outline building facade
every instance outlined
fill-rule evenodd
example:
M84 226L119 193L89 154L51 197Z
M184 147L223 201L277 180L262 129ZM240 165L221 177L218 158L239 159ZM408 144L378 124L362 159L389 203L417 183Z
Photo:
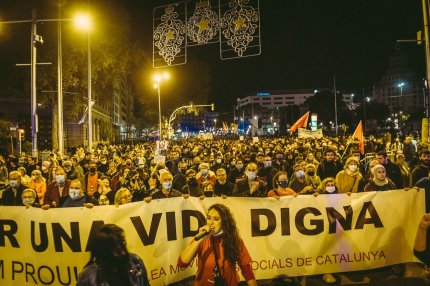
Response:
M388 68L383 75L380 81L375 84L373 88L373 98L388 105L390 109L391 113L398 113L409 114L424 109L425 99L424 80L418 77L409 67L407 55L400 49L400 46L396 46L394 52L390 55L389 60Z

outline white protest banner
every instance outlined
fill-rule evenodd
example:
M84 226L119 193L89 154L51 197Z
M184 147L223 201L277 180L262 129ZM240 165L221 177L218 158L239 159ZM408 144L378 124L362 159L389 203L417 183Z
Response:
M323 136L322 129L317 129L316 131L308 130L304 128L299 128L298 131L298 138L322 138Z
M253 139L253 143L258 143L259 141L259 137L254 136Z
M168 149L168 145L170 143L166 140L157 140L156 143L156 150L166 150Z
M162 155L154 155L154 163L156 164L161 163L165 163L166 159L166 156Z
M271 198L204 198L174 198L133 203L119 206L101 206L90 209L82 208L70 208L45 210L21 207L0 207L0 285L75 285L78 274L89 259L89 253L85 252L92 233L102 223L115 223L125 230L128 250L142 257L148 270L151 286L163 285L178 281L195 274L196 270L195 262L186 269L180 269L176 266L179 255L204 222L204 215L208 207L215 203L222 203L228 206L234 214L241 235L253 259L252 265L257 279L268 279L284 275L294 276L351 271L382 267L416 260L413 255L413 245L418 223L424 212L424 192L396 190L395 191L362 193L348 195L340 194L312 196L282 197L278 200Z

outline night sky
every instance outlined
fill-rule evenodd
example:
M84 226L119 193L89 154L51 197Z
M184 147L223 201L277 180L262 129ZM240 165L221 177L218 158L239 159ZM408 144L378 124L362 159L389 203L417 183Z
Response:
M333 75L336 75L336 85L340 89L361 95L363 89L369 94L374 83L380 79L388 65L388 57L393 50L397 39L415 39L417 30L421 29L422 23L421 1L415 0L332 0L328 1L292 0L260 0L262 54L255 57L224 61L219 58L218 44L190 48L188 52L189 60L195 59L207 61L211 68L212 86L210 96L216 103L226 102L220 106L229 109L237 97L243 97L252 91L332 87L333 83ZM404 43L400 46L408 54L412 69L424 78L424 48L413 43ZM158 6L173 1L152 1ZM151 17L152 11L146 10L143 15ZM133 11L133 17L138 17L139 9ZM141 18L145 26L153 24Z
M374 83L379 80L387 67L389 54L393 51L397 39L414 39L422 24L421 1L417 0L290 0L260 0L262 54L258 56L232 60L221 60L219 54L219 44L214 44L188 48L188 61L205 61L210 68L211 84L209 100L216 103L217 111L230 111L236 99L255 91L300 89L314 89L333 86L333 75L336 75L337 88L349 92L353 92L360 96L363 88L369 94ZM176 1L118 1L130 14L133 38L143 47L148 56L152 55L152 12L154 7L172 3ZM424 77L424 48L413 43L404 43L401 48L408 54L412 68L419 75ZM53 0L40 1L52 5ZM173 71L179 67L171 67Z

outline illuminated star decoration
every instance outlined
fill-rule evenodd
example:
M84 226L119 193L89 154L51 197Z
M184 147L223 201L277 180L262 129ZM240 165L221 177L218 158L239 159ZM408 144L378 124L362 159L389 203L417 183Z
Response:
M207 18L203 18L199 21L201 22L196 23L196 26L200 27L199 28L198 32L199 34L204 31L207 30L209 30L209 20Z
M242 17L238 16L240 17L235 21L235 30L237 31L241 28L245 26L245 21Z
M168 32L167 31L165 35L166 37L166 43L169 42L169 41L174 39L174 32L170 30Z

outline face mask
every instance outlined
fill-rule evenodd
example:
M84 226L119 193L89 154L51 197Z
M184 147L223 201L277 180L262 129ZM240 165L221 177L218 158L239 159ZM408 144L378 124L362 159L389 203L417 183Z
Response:
M335 192L336 188L335 186L328 186L327 185L326 190L328 193L332 193Z
M42 166L42 170L45 171L46 170L46 166Z
M208 173L208 169L202 169L201 172L202 175L206 175Z
M17 180L10 180L9 182L11 187L14 188L15 188L19 185L18 184Z
M315 174L315 172L313 171L309 171L306 173L310 176L314 176Z
M162 183L162 185L163 189L170 190L172 186L172 183L170 182L166 182Z
M221 163L221 159L216 159L216 163L219 164Z
M271 161L264 161L265 168L266 167L270 167L272 163Z
M246 171L246 176L247 176L249 180L254 180L256 177L256 172L252 172L248 171L247 173Z
M204 191L204 196L207 197L213 197L213 192L214 194L213 190L209 190L211 191Z
M303 170L298 170L300 171L296 171L296 177L301 178L302 178L306 175L305 174Z
M89 168L90 173L95 173L96 172L96 168L94 167L90 167L92 168Z
M22 200L24 205L27 206L31 206L35 201L35 199L33 198L25 198Z
M72 200L76 200L79 199L80 191L79 189L70 189L69 192L69 196Z
M279 161L283 159L283 157L282 156L278 156L277 159Z
M352 164L348 166L348 167L351 172L355 172L357 170L357 166Z
M179 168L179 172L184 175L185 175L186 171L186 169L184 168Z
M218 180L219 184L224 185L226 182L226 180L222 181Z
M106 160L102 160L101 163L102 164L106 164L108 162Z
M237 164L236 166L238 170L241 170L243 168L243 164Z
M284 180L282 181L278 181L278 185L283 188L284 188L284 189L288 187L288 180Z
M65 177L63 175L59 175L54 178L56 178L56 182L60 185L63 185L65 182Z

